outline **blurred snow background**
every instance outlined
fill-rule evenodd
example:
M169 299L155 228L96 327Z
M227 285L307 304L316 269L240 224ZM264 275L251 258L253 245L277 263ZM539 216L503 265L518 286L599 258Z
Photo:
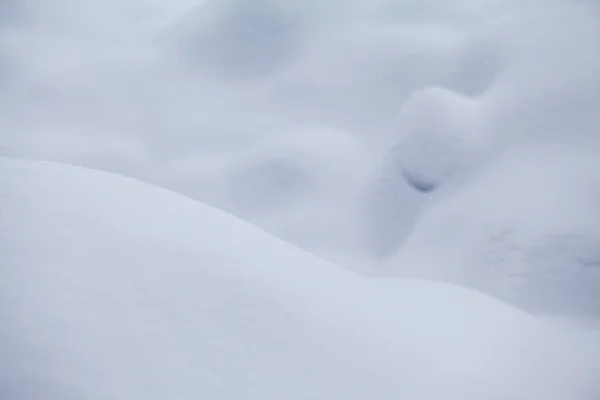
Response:
M289 242L350 269L369 275L422 277L453 282L479 289L534 313L600 316L600 3L589 0L305 0L89 0L4 0L0 5L0 155L63 162L122 174L173 190L232 213Z

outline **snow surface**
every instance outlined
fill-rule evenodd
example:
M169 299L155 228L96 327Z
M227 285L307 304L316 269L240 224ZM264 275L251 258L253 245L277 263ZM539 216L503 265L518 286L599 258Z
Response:
M260 374L282 376L280 386L252 386L251 379L233 386L284 397L314 398L310 391L329 387L336 397L373 397L413 391L423 398L447 398L444 390L478 398L578 398L577 388L585 390L586 372L599 372L578 358L579 349L547 354L552 360L542 363L534 346L530 364L507 349L505 363L465 362L465 370L433 358L442 372L420 373L426 351L438 337L411 347L414 338L396 325L410 316L420 337L426 314L435 332L464 328L444 326L451 296L457 295L478 318L464 327L482 329L484 339L492 338L487 322L503 311L524 322L506 322L519 338L537 330L520 327L540 322L477 294L452 287L404 281L400 279L426 278L472 288L538 316L578 337L583 325L600 326L600 159L600 2L593 0L240 0L4 0L0 2L0 156L58 162L123 175L173 191L232 214L289 243L343 267L344 271L270 238L266 246L254 246L260 271L281 261L259 261L281 247L312 261L298 261L302 287L277 274L287 285L264 286L260 273L249 274L259 283L235 280L246 296L239 298L226 291L208 291L203 298L181 283L202 248L187 233L187 217L168 234L132 220L144 205L154 209L154 194L138 202L128 198L130 189L111 187L91 195L98 182L92 178L86 200L68 200L40 191L53 182L50 165L3 161L1 192L20 199L2 203L0 264L18 284L4 284L3 297L24 306L7 314L16 323L3 325L3 334L13 346L5 366L22 359L22 373L38 384L18 384L18 369L4 390L39 399L41 392L73 390L102 386L110 399L146 385L193 392L191 375L218 365L216 376L240 378L232 364ZM286 339L280 347L257 341L271 360L299 360L283 372L280 363L246 352L234 363L201 363L187 355L194 346L190 319L156 310L181 309L183 303L204 301L215 326L221 326L215 304L254 303L257 295L256 318L272 321L266 304L295 323L268 322ZM63 247L80 248L78 264L95 271L91 276L56 274L35 267L43 258L65 267ZM155 272L174 265L176 275L131 273L120 286L96 264L124 269L150 265ZM472 385L458 384L454 370L467 374L473 366L495 369ZM149 307L138 295L125 298L125 289L138 281L155 294ZM454 364L462 351L471 360L470 348L443 340L440 345ZM83 235L58 223L63 212L77 221L96 233ZM65 276L81 284L74 303L61 298ZM236 338L245 320L232 312L223 331ZM107 331L119 350L109 353L92 331ZM399 353L418 351L417 364L401 363L408 357L390 357L397 343ZM155 321L147 342L132 339L148 321ZM137 240L149 251L144 256L126 252L125 245ZM286 293L297 293L299 308L279 306ZM231 260L237 252L207 252L228 265ZM95 279L114 294L113 303L89 281ZM189 241L183 256L175 257L169 246ZM107 304L96 321L84 310ZM411 309L429 299L438 312ZM102 202L112 200L124 212L114 215ZM30 286L29 276L43 276L47 285ZM369 282L344 270L387 279ZM171 225L153 218L165 213L146 211L154 225ZM171 363L194 366L157 373ZM73 350L53 337L73 337ZM523 341L547 348L554 348L539 338ZM529 367L529 385L515 384ZM475 355L495 359L487 345ZM301 294L320 286L327 296ZM498 366L517 364L513 374ZM311 343L291 351L289 343ZM154 366L146 370L130 366L137 363ZM158 337L178 337L176 345ZM594 354L585 338L579 344ZM308 340L302 329L317 332ZM542 374L553 384L540 385ZM102 325L113 314L118 321ZM153 354L148 360L131 354ZM69 184L64 194L79 189Z
M370 280L323 261L225 213L172 192L120 176L53 163L2 159L0 181L3 289L0 293L0 397L7 400L50 399L241 399L297 399L364 398L469 399L592 399L600 393L596 377L599 349L596 335L559 329L479 293L446 284L421 281Z
M392 268L402 270L399 274L439 279L477 288L533 312L545 314L560 314L587 318L600 316L598 296L600 288L600 170L595 152L578 148L570 149L564 146L548 146L511 153L510 159L481 170L462 187L447 194L442 201L436 202L410 233L405 245L394 258Z
M429 197L415 194L413 188L436 189L484 167L489 158L502 158L516 147L544 146L549 140L564 144L595 138L594 148L599 149L600 34L598 2L590 0L179 0L96 0L83 3L73 0L3 0L0 12L0 155L58 161L123 174L176 191L228 211L288 241L349 266L361 259L361 270L372 270L373 264L396 253L430 204ZM305 183L296 185L267 173L270 165L283 165ZM259 180L263 193L248 194L248 181Z

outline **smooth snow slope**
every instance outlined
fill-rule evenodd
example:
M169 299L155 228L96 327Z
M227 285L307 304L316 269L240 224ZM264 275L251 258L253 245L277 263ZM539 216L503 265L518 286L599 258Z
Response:
M532 313L600 320L600 185L600 168L595 145L585 149L585 144L568 147L563 144L511 152L508 156L474 172L472 176L446 189L441 201L437 201L419 221L403 246L391 263L395 273L401 276L435 279L475 288Z
M561 331L486 296L453 286L415 281L390 282L365 279L323 261L226 214L176 194L126 178L70 166L41 162L1 159L0 164L0 232L2 288L0 294L0 397L4 400L133 399L399 399L594 399L598 394L595 364L600 358L592 336Z

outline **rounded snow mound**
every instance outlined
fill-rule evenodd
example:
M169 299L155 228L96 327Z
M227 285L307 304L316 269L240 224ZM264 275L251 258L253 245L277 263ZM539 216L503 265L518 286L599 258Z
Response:
M458 93L439 87L432 87L414 93L402 108L398 125L399 140L389 155L391 165L400 168L407 181L418 190L427 191L435 189L456 173L469 165L486 150L486 137L481 124L477 101Z
M401 274L443 280L475 288L534 313L567 315L573 317L600 317L600 271L600 202L600 176L595 154L565 146L555 148L547 146L539 149L512 152L508 158L483 169L459 188L454 190L425 213L394 261L395 267Z
M378 281L365 279L325 262L227 214L174 193L123 177L60 164L2 159L0 165L0 253L2 257L0 304L0 398L22 400L41 396L47 399L256 399L275 398L298 399L396 399L403 396L420 399L524 399L595 399L598 352L586 335L553 329L532 317L477 292L448 285L414 281Z

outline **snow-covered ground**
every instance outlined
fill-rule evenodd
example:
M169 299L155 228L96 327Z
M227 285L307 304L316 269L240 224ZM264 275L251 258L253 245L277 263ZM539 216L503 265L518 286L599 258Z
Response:
M545 314L559 314L585 318L599 318L600 310L600 166L595 150L579 149L571 151L563 146L547 146L510 153L510 159L482 169L461 188L454 191L432 206L408 237L406 244L391 261L391 269L399 269L405 274L454 282L476 288L536 313Z
M53 399L308 399L393 399L406 396L418 399L594 399L598 394L597 369L600 365L600 335L539 320L483 294L447 284L419 281L372 280L345 270L279 240L233 216L177 194L132 179L71 166L43 162L2 160L0 229L2 240L2 290L0 294L0 396L6 400Z
M387 397L400 393L427 400L447 392L459 398L586 398L586 373L600 373L571 347L585 325L600 326L600 96L600 2L591 0L5 0L0 1L0 157L57 162L63 165L3 160L0 172L0 262L9 278L2 291L3 329L0 344L8 353L1 370L13 372L4 392L20 391L17 400L38 396L22 390L56 391L56 398L68 398L59 386L98 397L149 398L150 386L157 397L266 398ZM488 294L507 306L465 289L404 279L442 281ZM185 304L203 304L204 318L196 318ZM573 336L556 338L556 326L568 327ZM514 350L513 343L532 348L531 358ZM116 283L115 269L129 270L126 281ZM261 334L270 327L280 333L282 342ZM74 166L119 174L133 179L116 178ZM210 332L206 342L195 343L199 330ZM187 284L194 280L207 281L196 292ZM470 343L481 336L483 341L471 350L457 336ZM525 386L522 370L536 371ZM194 352L208 354L209 363L193 357ZM507 305L546 319L540 322ZM453 340L439 333L459 329ZM248 318L264 321L249 330ZM246 301L253 305L251 311L238 311ZM415 364L404 363L408 349ZM247 226L222 211L265 231ZM439 340L441 351L428 351Z

